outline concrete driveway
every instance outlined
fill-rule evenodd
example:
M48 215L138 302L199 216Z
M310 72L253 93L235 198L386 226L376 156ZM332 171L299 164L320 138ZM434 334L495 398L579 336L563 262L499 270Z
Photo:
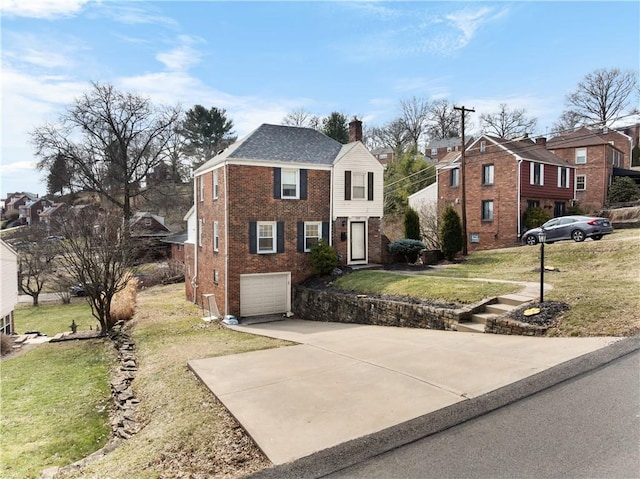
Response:
M283 464L431 413L461 402L465 402L616 342L620 338L541 338L453 332L294 320L231 327L239 331L293 341L298 345L235 355L189 361L189 367L237 419L274 464Z

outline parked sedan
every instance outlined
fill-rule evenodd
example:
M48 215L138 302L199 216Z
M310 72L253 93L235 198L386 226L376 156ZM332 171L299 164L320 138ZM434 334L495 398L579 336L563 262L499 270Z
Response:
M548 221L540 227L531 229L525 232L522 237L522 241L529 245L534 245L538 243L538 236L541 230L544 229L547 243L552 243L556 241L567 240L571 239L577 242L581 242L588 238L595 240L600 240L605 235L613 232L613 228L609 219L600 217L582 216L563 216Z

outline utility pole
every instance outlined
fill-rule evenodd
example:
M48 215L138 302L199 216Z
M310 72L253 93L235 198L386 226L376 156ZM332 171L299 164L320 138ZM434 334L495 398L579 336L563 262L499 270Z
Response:
M462 218L462 231L464 239L462 252L463 256L467 256L468 254L467 222L466 215L466 195L465 182L466 178L465 171L465 152L466 148L465 131L465 118L466 112L475 112L475 109L466 109L465 106L459 107L454 106L454 110L461 111L461 134L462 138L461 161L460 175L461 177L461 200L462 204L461 208Z

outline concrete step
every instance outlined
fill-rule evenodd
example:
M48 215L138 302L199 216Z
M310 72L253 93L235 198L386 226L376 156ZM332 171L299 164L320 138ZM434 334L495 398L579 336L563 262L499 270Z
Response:
M496 303L494 304L490 304L485 306L485 313L488 313L498 315L503 315L516 308L517 306L509 304Z
M475 323L471 322L473 323L457 323L457 332L461 332L484 333L485 325L479 323Z
M476 313L471 315L471 323L480 324L484 325L486 322L487 318L495 317L496 315L497 314L487 313Z
M532 300L530 297L516 294L506 294L508 295L498 296L498 304L505 304L515 306L519 306Z

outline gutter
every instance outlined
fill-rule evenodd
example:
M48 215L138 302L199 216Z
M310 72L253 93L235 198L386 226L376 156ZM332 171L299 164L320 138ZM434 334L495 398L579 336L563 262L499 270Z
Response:
M197 183L197 176L194 175L194 205L195 213L196 235L194 243L194 273L192 281L193 287L193 302L197 305L198 275L198 254L199 242L198 240L200 232L199 230L200 226L200 223L198 219L198 205L197 196L198 192Z
M224 184L225 204L224 208L225 212L225 250L224 285L224 314L225 318L229 314L228 305L228 288L229 280L228 276L229 266L229 254L228 250L229 246L229 218L228 195L229 190L228 187L228 161L226 158L222 167L224 178ZM238 313L238 319L240 318L239 311Z

